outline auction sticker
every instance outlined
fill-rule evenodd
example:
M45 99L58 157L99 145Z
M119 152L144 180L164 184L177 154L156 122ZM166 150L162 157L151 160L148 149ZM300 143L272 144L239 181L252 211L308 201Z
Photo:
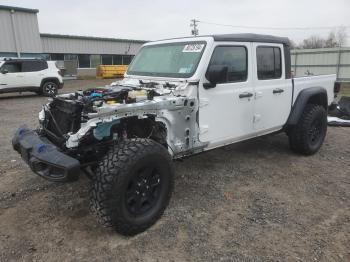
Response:
M189 44L185 45L183 51L181 52L201 52L203 50L204 46L204 44Z

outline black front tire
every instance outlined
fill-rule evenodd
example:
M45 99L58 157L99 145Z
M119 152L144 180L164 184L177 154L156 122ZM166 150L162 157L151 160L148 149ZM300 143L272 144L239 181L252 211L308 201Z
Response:
M42 85L40 93L45 96L48 97L52 97L56 95L57 95L58 91L58 84L56 82L52 81L48 81L46 82Z
M327 113L323 106L312 104L307 104L298 122L295 126L291 127L288 133L289 137L289 141L290 147L294 152L305 155L310 155L314 154L319 150L322 145L326 135L327 129Z
M142 232L151 226L160 218L168 204L172 193L173 188L174 178L171 158L165 147L154 141L149 139L131 139L122 141L111 147L105 156L100 162L90 191L90 210L97 216L99 223L107 227L112 227L119 233L125 235L133 235Z

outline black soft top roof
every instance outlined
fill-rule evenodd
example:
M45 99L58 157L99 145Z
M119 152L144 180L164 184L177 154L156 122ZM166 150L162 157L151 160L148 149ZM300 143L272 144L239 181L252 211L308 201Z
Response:
M290 40L286 37L280 37L268 35L258 34L247 33L243 33L241 34L227 34L215 35L211 35L214 39L216 41L229 41L250 42L254 42L273 43L279 43L290 46Z
M215 41L219 41L248 42L255 42L270 43L274 43L283 44L287 46L290 46L290 40L286 37L280 37L269 35L258 34L248 33L242 33L240 34L231 34L209 35L200 35L197 37L213 37ZM187 36L189 37L176 38L162 39L165 40L184 39L189 38L193 38L193 36Z

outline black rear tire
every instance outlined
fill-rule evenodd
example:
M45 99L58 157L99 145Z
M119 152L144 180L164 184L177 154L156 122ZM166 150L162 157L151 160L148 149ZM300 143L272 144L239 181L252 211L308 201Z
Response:
M312 104L307 104L298 122L295 126L291 127L288 133L289 137L289 141L290 147L294 152L305 155L311 155L315 153L319 150L322 145L326 135L327 129L327 113L323 106Z
M48 81L44 82L41 88L41 89L40 93L45 96L49 97L53 97L53 96L57 95L58 91L58 84L56 82L52 81Z
M151 226L160 218L168 204L172 193L174 180L173 170L171 157L165 147L150 139L132 139L122 141L112 147L100 162L90 191L90 210L97 216L98 222L107 227L112 227L119 233L125 235L133 235L142 232Z

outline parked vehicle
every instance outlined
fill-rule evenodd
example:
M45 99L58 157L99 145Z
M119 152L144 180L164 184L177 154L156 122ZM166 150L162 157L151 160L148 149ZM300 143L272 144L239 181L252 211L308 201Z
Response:
M44 96L53 96L57 94L58 90L63 87L63 80L59 70L54 61L47 61L40 59L36 59L9 58L0 60L0 93L19 92L31 91Z
M105 89L101 88L57 96L44 106L39 115L40 128L32 131L25 127L19 128L13 139L13 146L36 174L52 181L69 181L78 179L81 168L91 179L90 201L92 210L103 225L113 227L122 234L131 235L144 231L158 220L168 204L173 188L174 173L171 160L199 153L240 141L276 132L287 132L292 151L305 155L315 154L323 143L327 129L327 110L334 97L335 75L315 76L291 79L291 71L289 42L288 38L250 34L234 34L164 40L145 44L129 66L124 79Z

